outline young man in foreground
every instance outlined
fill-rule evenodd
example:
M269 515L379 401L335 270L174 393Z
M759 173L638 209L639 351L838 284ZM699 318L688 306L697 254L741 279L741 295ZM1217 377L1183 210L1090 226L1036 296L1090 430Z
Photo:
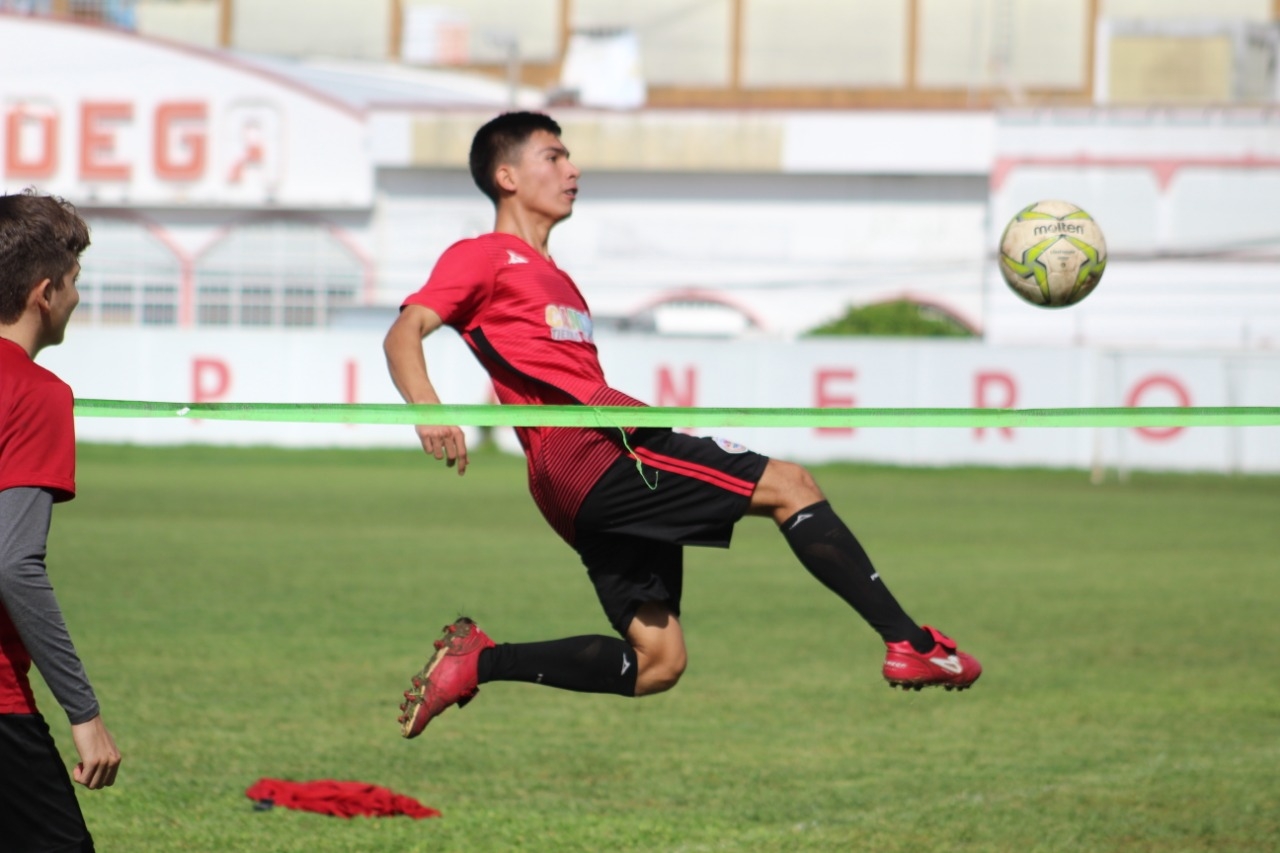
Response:
M81 759L73 773L75 781L93 790L114 784L121 756L99 713L98 703L70 638L44 564L52 505L75 495L75 444L72 389L32 360L42 348L62 342L69 318L78 301L79 256L89 244L88 228L71 205L56 198L28 193L0 196L0 848L9 853L91 852L95 847L49 729L36 708L27 674L33 661L70 720L73 742Z
M888 644L882 673L891 685L913 690L932 685L965 690L981 675L980 664L934 628L917 626L890 594L854 536L837 516L807 470L796 464L768 458L730 442L655 429L520 428L516 430L528 460L530 491L547 521L580 555L610 623L621 637L581 636L543 642L496 645L467 617L450 624L401 705L401 734L412 738L449 705L467 703L487 681L528 681L575 691L640 696L671 689L686 668L686 647L679 620L685 544L728 548L734 524L745 514L772 517L803 566L856 610ZM440 404L426 369L422 340L446 323L457 330L490 376L499 401L506 404L640 406L644 404L608 386L597 358L588 306L571 279L553 263L547 245L552 228L571 214L580 178L552 118L537 113L507 113L478 130L469 156L473 179L497 207L494 232L454 244L442 255L423 288L407 298L384 343L391 377L406 403ZM416 429L424 451L464 473L469 460L461 428L420 424Z

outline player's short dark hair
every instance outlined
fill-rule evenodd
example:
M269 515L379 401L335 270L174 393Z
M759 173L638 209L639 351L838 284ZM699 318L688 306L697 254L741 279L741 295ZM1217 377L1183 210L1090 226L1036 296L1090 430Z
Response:
M479 189L497 205L501 194L495 182L496 170L500 164L516 162L522 147L537 130L544 130L559 138L562 129L553 119L542 113L522 111L503 113L485 124L475 134L471 147L469 161L472 177Z
M90 245L89 228L71 203L59 197L42 194L29 187L19 194L0 195L0 323L14 323L21 317L32 289L44 279L50 279L54 288L60 288L64 277L74 266L82 252Z

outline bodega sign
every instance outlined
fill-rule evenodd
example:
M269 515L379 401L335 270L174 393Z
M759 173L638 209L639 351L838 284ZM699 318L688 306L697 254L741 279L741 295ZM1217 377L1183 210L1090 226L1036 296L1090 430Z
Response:
M90 188L98 184L131 184L149 179L174 185L175 190L215 178L228 185L255 183L270 194L281 183L278 111L262 106L247 110L234 110L225 118L233 130L226 138L228 145L224 174L210 175L210 106L205 100L162 101L143 115L134 101L83 101L73 107L69 116L62 113L50 97L10 98L4 121L4 176L9 181L58 182L66 171L70 178ZM71 156L63 157L69 147Z
M179 47L103 28L0 14L0 127L0 177L7 192L30 184L87 205L143 206L221 205L241 207L369 207L372 203L372 167L366 155L364 116L334 100L221 54Z

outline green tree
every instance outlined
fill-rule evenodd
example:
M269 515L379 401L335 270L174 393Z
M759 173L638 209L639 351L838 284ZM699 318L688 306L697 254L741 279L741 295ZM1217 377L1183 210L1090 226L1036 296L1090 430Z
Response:
M857 307L852 307L842 316L810 330L804 336L847 336L851 335L876 336L937 337L976 337L976 332L966 324L941 308L904 299L900 299Z

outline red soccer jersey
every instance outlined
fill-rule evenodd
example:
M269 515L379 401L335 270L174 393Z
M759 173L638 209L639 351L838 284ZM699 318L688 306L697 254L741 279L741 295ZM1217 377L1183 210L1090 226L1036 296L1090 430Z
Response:
M0 339L0 490L18 487L39 487L51 490L56 500L70 500L75 494L75 448L72 390L51 372L35 364L23 348L7 339ZM0 713L34 714L35 706L28 680L31 659L6 609L0 602Z
M403 302L430 308L459 333L491 377L498 401L508 404L549 405L640 406L644 404L608 386L599 363L588 306L570 277L515 235L492 233L455 243L440 258L425 285ZM531 493L545 518L566 541L573 543L574 517L591 487L611 464L625 453L621 430L539 427L516 429L527 458Z

